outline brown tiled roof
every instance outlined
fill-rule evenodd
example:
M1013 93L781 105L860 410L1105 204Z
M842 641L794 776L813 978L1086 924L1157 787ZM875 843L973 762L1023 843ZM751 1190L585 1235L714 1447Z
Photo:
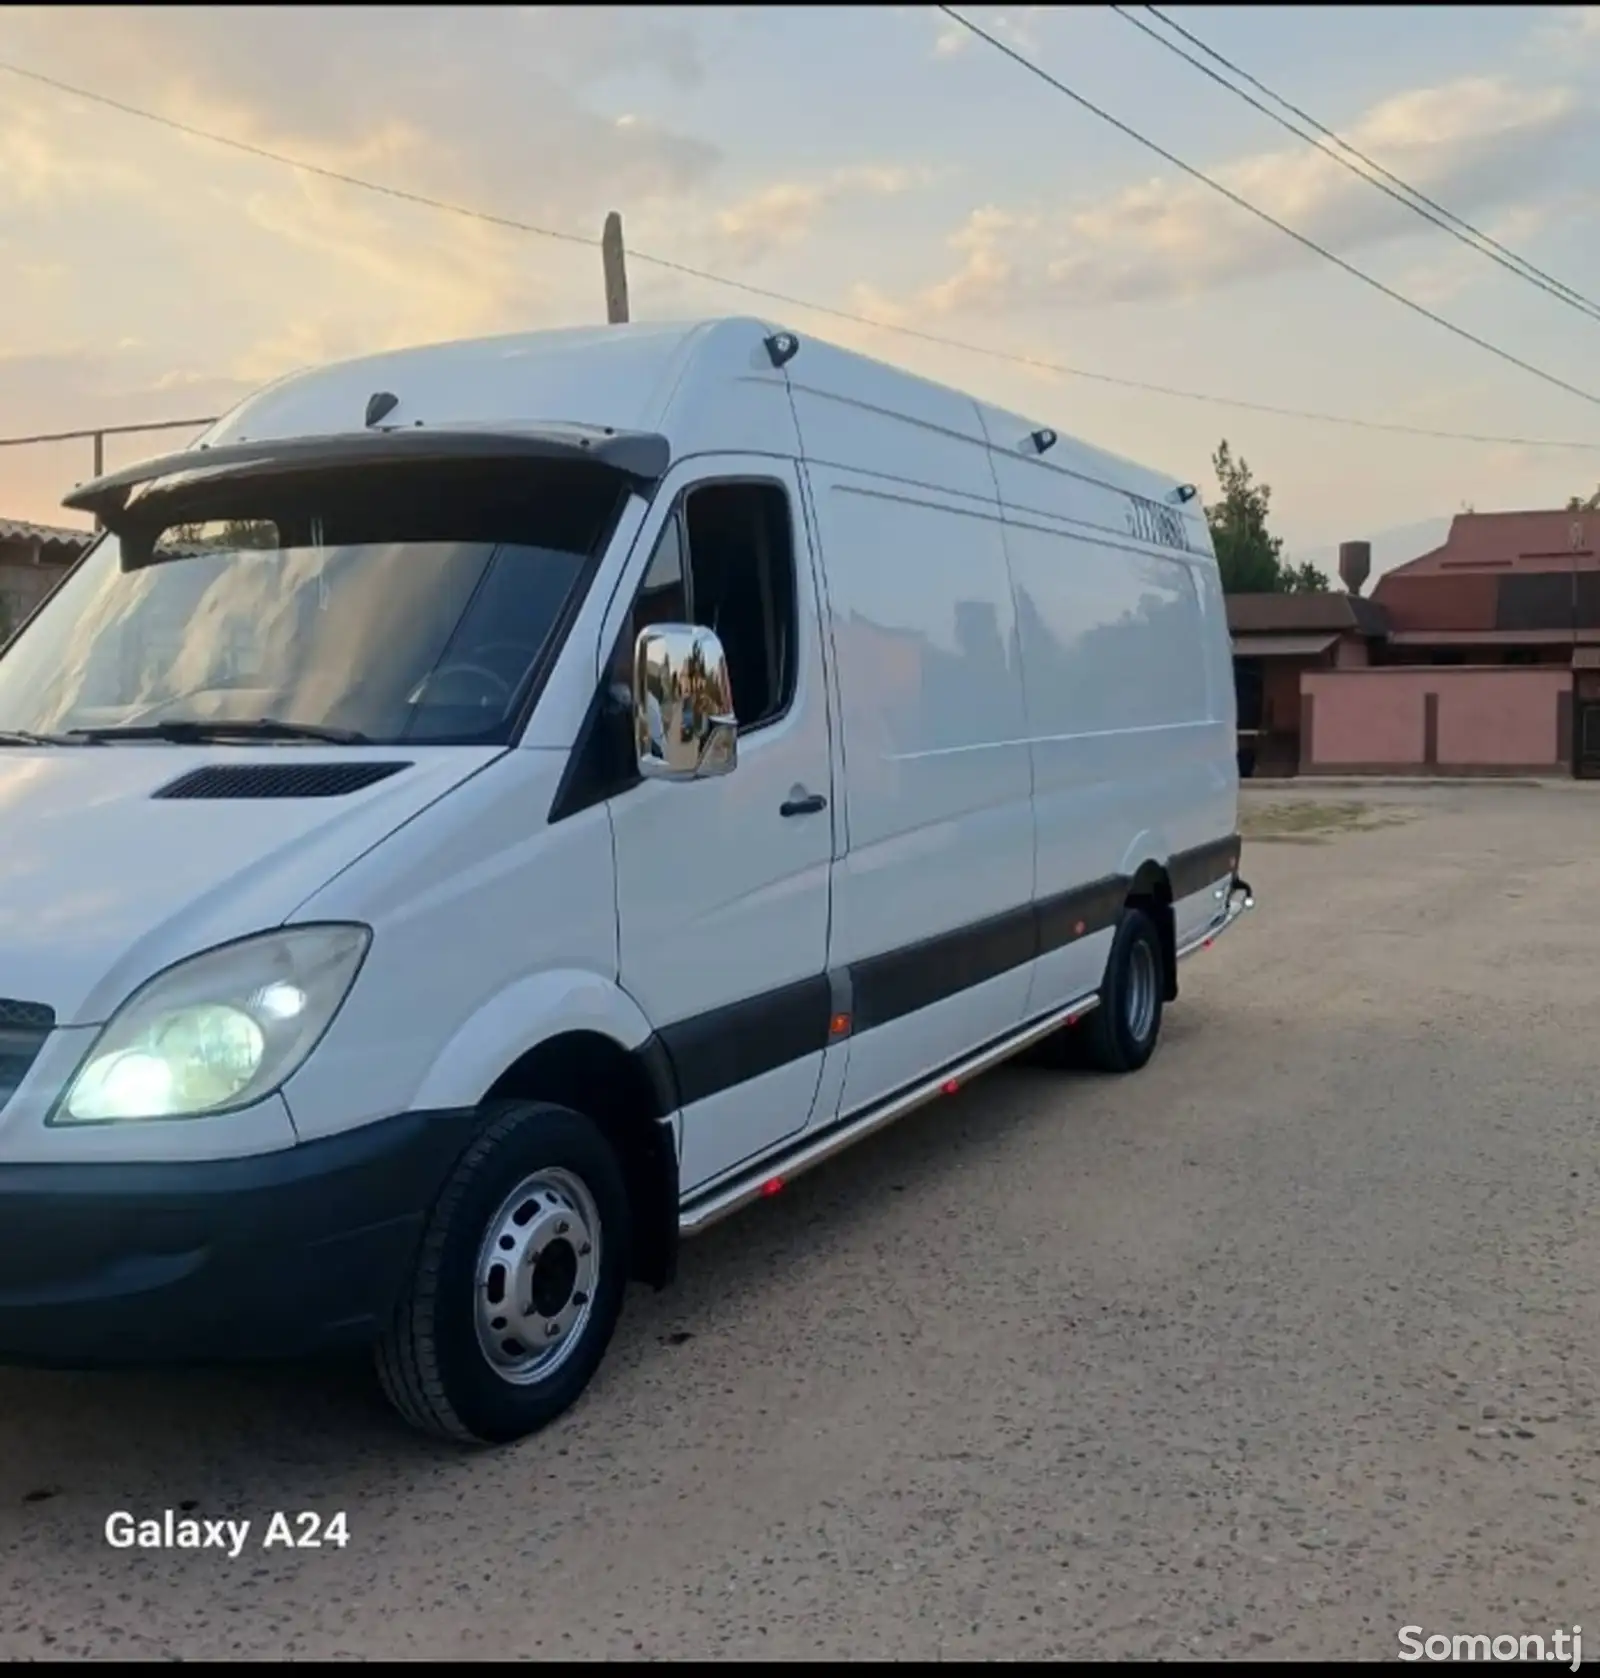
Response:
M1387 630L1387 618L1378 603L1332 590L1325 593L1257 593L1229 594L1225 598L1228 627L1235 634L1335 632L1351 631L1367 636L1383 636Z
M1595 563L1600 543L1600 513L1569 512L1557 509L1512 512L1459 514L1453 518L1445 544L1389 571L1375 584L1375 595L1381 599L1390 578L1482 570L1492 573L1508 571L1535 572L1583 561Z

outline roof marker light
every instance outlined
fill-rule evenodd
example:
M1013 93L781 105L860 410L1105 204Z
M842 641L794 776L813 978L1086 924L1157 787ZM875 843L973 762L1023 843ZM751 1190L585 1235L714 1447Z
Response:
M774 368L781 368L797 354L799 347L799 342L796 336L790 333L782 332L771 335L764 340L764 345Z

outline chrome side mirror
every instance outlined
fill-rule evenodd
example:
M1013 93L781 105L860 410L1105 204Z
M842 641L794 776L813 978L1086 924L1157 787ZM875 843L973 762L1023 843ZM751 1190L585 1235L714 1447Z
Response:
M643 778L683 781L726 775L737 765L737 726L725 653L718 637L706 628L681 624L660 624L640 631L635 643L632 688L635 742L639 772Z

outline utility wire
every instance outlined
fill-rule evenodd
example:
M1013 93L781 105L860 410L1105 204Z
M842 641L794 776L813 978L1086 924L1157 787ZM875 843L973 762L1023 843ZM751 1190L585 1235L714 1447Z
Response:
M630 248L628 260L856 325L1017 366L1168 398L1285 418L1377 432L1492 445L1600 452L1600 441L1524 437L1449 430L1275 405L1132 379L977 344L806 299ZM183 122L0 59L0 71L181 134L350 187L515 232L593 249L602 248L600 238L551 228L355 176ZM68 438L51 436L0 438L0 447Z
M1471 228L1470 236L1444 219L1450 213L1437 214L1412 199L1421 196L1401 180L1399 192L1341 155L1330 146L1283 117L1138 18L1125 6L1115 3L1109 8L1132 26L1291 133L1304 140L1352 174L1481 255L1589 318L1600 321L1600 307L1566 288L1528 271L1522 259L1500 254L1484 242L1488 237ZM1154 7L1147 7L1153 14L1167 21Z
M1600 407L1600 398L1492 343L1421 304L1303 234L1107 112L1048 71L947 4L939 4L936 9L1084 109L1216 193L1377 292L1455 336L1558 389Z
M1415 200L1514 263L1530 278L1545 284L1588 311L1600 315L1600 304L1548 273L1402 179L1202 40L1154 5L1145 5L1143 9L1161 21L1165 26L1334 143L1368 169L1395 185ZM1121 5L1113 7L1131 22L1136 22ZM1244 97L1241 90L1230 89Z

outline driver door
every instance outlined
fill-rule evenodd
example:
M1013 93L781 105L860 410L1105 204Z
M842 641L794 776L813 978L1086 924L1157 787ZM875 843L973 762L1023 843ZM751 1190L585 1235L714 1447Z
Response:
M607 625L611 680L624 679L635 634L649 622L695 622L718 633L728 659L739 731L736 768L724 776L688 782L638 781L609 800L614 845L621 984L648 1016L673 1060L682 1100L681 1189L687 1195L800 1133L812 1117L827 1043L830 1008L826 969L833 831L833 793L820 626L814 571L793 468L775 460L701 459L663 486Z

